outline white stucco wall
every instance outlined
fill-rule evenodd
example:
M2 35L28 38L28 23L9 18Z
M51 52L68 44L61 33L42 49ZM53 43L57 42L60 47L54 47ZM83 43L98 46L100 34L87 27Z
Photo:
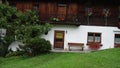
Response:
M88 32L92 32L101 33L102 37L101 38L101 43L104 45L100 48L103 49L114 48L114 34L116 33L120 34L120 29L119 29L116 27L101 26L89 26L83 25L77 26L63 25L56 25L51 29L52 30L48 32L48 35L44 35L43 38L46 38L44 39L50 40L50 41L53 47L54 45L54 31L57 30L65 31L64 44L64 49L68 49L68 42L85 43L84 44L85 48L83 49L87 50L88 49L86 45L87 41L87 38Z
M84 48L85 46L84 50L88 50L89 49L86 44L87 42L87 38L88 32L92 32L101 33L102 37L101 35L101 44L103 44L103 46L99 49L103 49L114 48L114 35L116 34L120 34L120 29L119 29L116 27L101 26L88 26L84 25L76 26L72 25L74 26L70 25L54 25L52 29L49 31L47 35L43 35L43 39L44 38L50 41L52 45L52 49L55 49L53 48L54 46L54 31L56 30L65 31L64 44L64 49L67 50L68 48L68 42L83 43L84 43ZM18 44L20 44L20 43L16 41L14 42L8 47L15 51L16 49L17 47L18 49Z

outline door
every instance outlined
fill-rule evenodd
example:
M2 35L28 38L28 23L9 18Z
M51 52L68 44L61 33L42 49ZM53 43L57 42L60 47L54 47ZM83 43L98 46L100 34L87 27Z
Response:
M58 6L58 18L63 21L64 19L65 21L66 13L66 6Z
M64 48L64 31L55 31L54 34L54 48Z

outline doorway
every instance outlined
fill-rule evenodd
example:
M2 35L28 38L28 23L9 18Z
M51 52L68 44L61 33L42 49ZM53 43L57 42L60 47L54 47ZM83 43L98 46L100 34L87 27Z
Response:
M63 50L64 46L64 31L55 31L54 34L54 48L62 48Z

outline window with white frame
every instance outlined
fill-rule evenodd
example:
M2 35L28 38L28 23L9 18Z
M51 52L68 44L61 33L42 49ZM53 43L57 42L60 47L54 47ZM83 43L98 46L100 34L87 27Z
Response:
M115 34L115 44L120 44L120 34Z
M89 31L88 36L87 42L90 43L100 43L101 41L101 33L90 33Z

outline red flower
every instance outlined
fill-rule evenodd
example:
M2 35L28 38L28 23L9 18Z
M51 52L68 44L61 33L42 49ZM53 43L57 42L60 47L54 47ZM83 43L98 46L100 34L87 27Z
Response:
M90 44L89 47L91 49L97 50L98 49L103 45L100 44Z

